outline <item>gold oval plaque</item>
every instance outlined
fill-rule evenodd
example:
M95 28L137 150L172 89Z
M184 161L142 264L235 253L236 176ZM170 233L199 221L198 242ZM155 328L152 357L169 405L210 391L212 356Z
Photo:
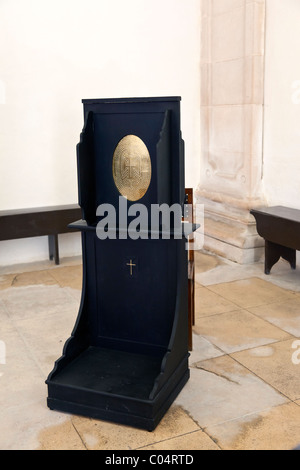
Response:
M144 142L138 137L134 135L127 135L119 142L114 152L113 159L113 176L115 184L119 192L130 201L136 201L142 198L146 193L150 185L152 169L151 168L151 161L148 149Z

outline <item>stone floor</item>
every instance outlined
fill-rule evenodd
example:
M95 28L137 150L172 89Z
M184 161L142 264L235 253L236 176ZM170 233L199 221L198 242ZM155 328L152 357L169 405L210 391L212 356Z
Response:
M280 261L273 269L270 276L264 276L262 264L240 266L205 253L196 252L196 319L193 336L193 351L190 358L191 379L153 433L128 427L50 411L46 405L47 391L45 381L72 330L77 316L81 292L81 259L65 260L57 267L48 262L0 269L0 450L38 449L49 450L95 449L208 450L243 450L266 449L287 450L295 448L300 442L300 368L298 351L300 344L295 343L300 336L300 270L292 271L284 261Z

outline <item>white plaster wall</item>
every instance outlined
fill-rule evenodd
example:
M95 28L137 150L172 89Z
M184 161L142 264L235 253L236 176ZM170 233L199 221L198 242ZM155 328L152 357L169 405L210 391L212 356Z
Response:
M291 207L300 208L300 58L300 36L299 32L300 16L300 0L267 0L266 28L265 101L264 128L264 167L263 180L266 199L269 205L286 205Z
M200 162L200 0L56 0L1 0L0 5L0 210L73 203L77 201L77 190L76 147L83 124L81 98L182 95L182 129L186 147L186 186L196 187L199 182ZM33 261L47 257L47 244L45 238L41 239L0 242L0 266L18 262ZM81 248L78 234L67 235L69 242L65 238L60 255L68 256L80 253Z

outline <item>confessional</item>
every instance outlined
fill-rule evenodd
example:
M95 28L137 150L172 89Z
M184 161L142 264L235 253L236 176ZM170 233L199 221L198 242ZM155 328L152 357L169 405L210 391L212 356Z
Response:
M151 208L176 205L183 211L185 200L184 165L184 147L180 127L180 97L160 98L112 99L83 100L84 114L84 126L77 149L79 199L83 219L73 223L71 227L82 232L83 272L82 297L78 315L73 331L46 382L48 386L48 406L52 409L130 425L152 431L189 379L188 288L188 254L187 237L197 228L191 223L176 223L170 216L170 224L167 231L161 215L154 227L151 223ZM134 223L135 203L147 209L148 224L140 227L139 237L130 237L130 229ZM116 212L113 227L107 227L107 238L99 236L99 223L103 228L106 212L112 206ZM126 218L120 207L127 208Z

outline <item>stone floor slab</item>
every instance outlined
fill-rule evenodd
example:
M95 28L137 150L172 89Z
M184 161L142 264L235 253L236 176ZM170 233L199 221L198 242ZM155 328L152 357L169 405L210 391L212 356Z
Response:
M37 261L30 263L21 263L12 265L4 266L0 266L0 276L11 274L16 274L28 272L32 272L44 270L54 270L66 266L75 266L82 265L82 256L81 255L77 256L71 257L66 257L60 258L60 265L56 265L53 260L45 259L46 260Z
M232 357L235 359L277 390L292 400L300 399L300 364L293 364L293 354L296 350L292 348L295 339L288 339L288 340L275 343L267 347L250 349L232 354Z
M245 415L263 410L270 407L285 403L288 400L270 386L266 384L259 378L228 356L221 357L198 363L196 368L191 368L191 378L175 402L188 412L198 424L202 428L239 418Z
M7 274L5 275L0 275L0 291L6 289L10 288L15 277L15 274Z
M11 287L31 286L36 285L54 285L58 283L51 274L51 270L40 270L42 271L27 272L14 275L11 283Z
M72 302L75 308L77 308L77 303L73 297L68 292L57 285L35 285L33 286L23 286L0 291L0 298L3 302L9 315L14 319L32 318L38 321L41 317L58 313L64 314L64 311L72 306Z
M80 290L82 289L82 266L69 266L59 267L51 271L51 275L54 277L61 287L69 287Z
M37 401L33 400L25 404L21 402L12 407L6 408L1 407L0 416L0 450L36 450L40 448L41 444L39 440L39 433L48 427L62 425L65 421L71 419L66 415L52 412L46 407L44 398ZM69 436L65 434L63 437L64 441L68 441L76 439L76 435Z
M193 367L194 364L200 361L206 360L211 358L218 357L224 355L224 352L215 346L205 338L193 333L193 349L190 353L189 362L190 367Z
M9 316L7 311L3 302L0 297L0 334L1 332L1 326L5 326L8 321L9 323Z
M249 265L240 265L234 262L222 258L216 257L219 261L217 265L211 269L200 271L196 270L196 281L203 286L208 286L226 283L254 277L265 277L264 272L264 265L262 262ZM214 255L209 255L213 257L214 259Z
M41 394L45 393L43 375L37 363L27 347L22 337L16 328L8 322L5 326L1 325L1 340L5 345L5 364L0 365L0 403L1 407L11 407L17 404L25 404L30 402L34 399L40 398Z
M138 450L177 450L175 451L184 450L193 450L197 451L212 450L220 450L219 446L204 432L200 430L201 431L196 431L174 438L162 441L146 447L142 448Z
M210 254L199 251L201 250L197 250L194 252L194 256L195 268L197 273L204 273L210 271L214 269L218 266L224 264L224 262L219 258Z
M178 406L173 405L166 414L155 430L152 432L136 429L128 426L123 426L103 421L95 420L79 417L73 417L72 422L87 449L92 450L124 450L137 449L189 433L199 430L199 427L187 413Z
M235 310L235 311L198 319L194 329L196 333L204 337L214 345L226 353L230 353L271 343L291 337L288 333L261 319L246 310Z
M205 431L215 440L222 450L291 450L300 444L300 407L292 403L288 403L261 412L245 416L235 420L226 422L216 426L210 426Z
M242 279L249 279L254 277L259 278L267 282L285 289L300 292L300 269L292 270L290 267L289 263L282 259L273 267L270 275L264 275L264 261L251 264L240 265L231 261L209 254L213 258L217 258L218 262L214 268L212 260L209 264L204 258L204 265L211 269L196 270L196 281L203 286L209 286L229 282L238 281ZM207 257L206 253L199 252L198 264L201 264L203 254Z
M198 319L205 316L215 315L221 313L232 311L237 309L237 305L227 300L223 297L219 295L204 287L200 287L202 288L195 289L195 320L197 324Z
M45 379L53 368L55 362L62 354L64 345L71 335L76 321L78 312L75 306L72 304L65 308L63 314L57 313L45 316L39 321L31 317L25 319L15 320L14 323L26 344L28 349L38 365L45 375Z
M73 424L71 419L69 419L62 423L62 424L51 427L47 427L40 432L38 436L39 445L35 450L87 450Z
M280 301L284 301L295 298L295 293L284 289L264 280L257 278L252 278L250 279L245 279L237 281L209 286L209 289L240 307L245 308L249 308Z
M295 298L262 306L249 309L249 311L275 325L279 328L297 337L300 337L300 297L298 294Z

